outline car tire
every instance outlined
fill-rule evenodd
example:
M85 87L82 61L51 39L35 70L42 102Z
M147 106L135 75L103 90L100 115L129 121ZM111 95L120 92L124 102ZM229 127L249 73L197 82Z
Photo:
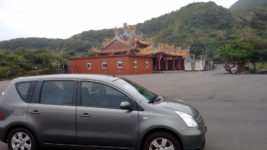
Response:
M158 150L168 148L166 149L175 150L181 150L181 145L179 141L176 137L171 134L167 132L156 132L154 133L153 133L146 138L143 146L143 150Z
M29 130L22 128L17 128L13 130L12 130L9 135L7 141L8 146L9 150L23 149L26 150L37 150L37 142L33 134Z

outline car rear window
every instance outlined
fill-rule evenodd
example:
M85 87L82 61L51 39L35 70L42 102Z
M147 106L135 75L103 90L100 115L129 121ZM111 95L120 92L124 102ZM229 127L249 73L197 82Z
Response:
M36 81L30 81L28 82L21 82L16 84L16 88L18 93L19 93L19 95L23 101L28 102L28 103L31 102L33 95L34 90L36 83Z

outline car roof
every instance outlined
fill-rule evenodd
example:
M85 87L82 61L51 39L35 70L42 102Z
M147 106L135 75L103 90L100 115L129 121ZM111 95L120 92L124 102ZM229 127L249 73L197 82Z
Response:
M107 82L111 82L120 78L115 76L109 75L91 74L55 74L53 75L39 75L35 76L21 77L15 79L12 81L18 82L29 81L46 80L68 80L75 79L73 80L79 79L90 80L94 80Z

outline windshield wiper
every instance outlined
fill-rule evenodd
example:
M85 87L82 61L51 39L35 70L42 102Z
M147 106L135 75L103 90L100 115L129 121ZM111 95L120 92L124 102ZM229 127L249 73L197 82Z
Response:
M154 103L154 102L162 100L162 96L158 95L154 95L149 102L150 103Z

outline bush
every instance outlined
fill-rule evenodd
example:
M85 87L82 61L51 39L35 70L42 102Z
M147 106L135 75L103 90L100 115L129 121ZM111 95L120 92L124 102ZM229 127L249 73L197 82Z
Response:
M17 50L13 52L8 51L4 50L0 50L0 80L2 79L25 75L32 75L41 74L44 72L51 73L55 72L59 73L58 68L67 68L66 65L67 64L66 60L57 53L53 53L48 51L40 50L27 50L23 49L25 50ZM56 63L57 65L57 70L55 71L54 65L52 65ZM61 74L65 71L61 69Z

